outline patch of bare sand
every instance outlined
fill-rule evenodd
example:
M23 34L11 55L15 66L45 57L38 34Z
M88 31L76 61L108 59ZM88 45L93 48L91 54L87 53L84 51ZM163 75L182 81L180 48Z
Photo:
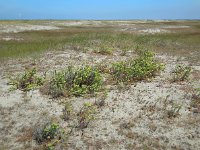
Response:
M36 30L34 31L39 30L52 30L61 29L59 28L54 26L50 26L49 24L49 26L37 25L21 24L11 25L10 24L6 25L1 25L0 23L0 33L16 33L26 31Z

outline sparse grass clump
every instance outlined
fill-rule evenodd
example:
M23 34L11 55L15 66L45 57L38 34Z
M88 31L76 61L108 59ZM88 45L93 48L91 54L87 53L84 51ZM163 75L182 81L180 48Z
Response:
M105 45L101 44L103 45L99 45L101 46L97 48L98 49L94 51L97 53L99 53L103 55L107 55L105 54L111 55L113 53L114 49L112 46Z
M102 77L98 70L93 67L87 66L85 66L78 69L72 68L74 67L69 67L66 71L60 72L55 72L50 82L49 93L51 95L54 97L65 96L71 96L69 95L80 96L86 94L91 94L95 92L99 91L102 85Z
M79 113L78 114L78 119L79 125L77 126L81 129L87 128L88 124L93 120L95 119L96 109L95 105L89 102L86 103L85 102Z
M61 116L64 121L70 120L69 119L73 111L73 107L71 103L70 102L66 102L62 111L63 111L63 115Z
M175 69L174 69L172 73L173 75L173 77L172 82L183 81L189 80L188 79L191 73L192 68L190 66L178 65L177 65Z
M27 70L26 69L25 73L17 75L17 77L11 78L10 79L9 84L13 86L12 87L11 90L15 90L18 89L24 91L29 91L34 89L42 85L43 85L43 81L44 81L42 77L38 76L37 73L36 68L31 69Z
M131 82L135 80L142 80L155 76L155 73L160 71L162 70L164 66L160 63L155 60L154 55L152 52L148 51L141 51L138 58L137 58L133 60L126 61L114 63L112 67L112 74L114 79L118 82Z
M192 95L192 99L190 103L190 108L191 106L194 110L194 112L198 112L199 114L200 110L200 88L198 88L196 92Z

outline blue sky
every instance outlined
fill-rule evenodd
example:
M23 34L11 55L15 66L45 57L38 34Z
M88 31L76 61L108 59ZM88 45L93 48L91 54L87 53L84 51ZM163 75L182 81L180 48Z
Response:
M0 19L97 19L157 19L200 19L200 0L0 0Z

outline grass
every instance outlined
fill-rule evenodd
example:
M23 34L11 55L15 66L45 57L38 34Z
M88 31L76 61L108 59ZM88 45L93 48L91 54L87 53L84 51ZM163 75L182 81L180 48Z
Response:
M186 56L191 61L198 61L199 55L200 55L198 51L200 47L199 39L200 39L199 22L191 22L193 28L188 31L184 31L173 33L158 34L152 35L146 35L134 34L126 32L118 31L120 30L116 27L111 28L106 26L102 27L64 27L60 30L40 31L26 31L18 33L11 33L3 34L3 36L21 38L24 40L18 41L12 40L8 41L0 40L0 59L6 59L12 57L23 57L33 55L37 55L43 52L50 50L60 50L68 48L76 49L85 51L90 50L103 54L112 54L116 50L121 50L123 55L128 51L132 50L133 51L139 46L153 50L157 52L162 52L174 55L181 56L179 55ZM32 23L34 24L38 24L38 20ZM192 53L196 53L198 55L189 55ZM148 24L145 25L148 26Z
M5 59L11 57L21 57L40 54L45 51L52 50L61 50L67 47L69 48L76 49L85 51L90 50L103 54L112 54L116 50L121 50L123 56L126 51L135 50L138 46L154 50L157 52L163 52L174 55L183 55L187 56L192 60L197 61L199 55L198 50L200 46L199 40L200 38L200 34L199 27L198 23L189 23L194 26L192 30L182 32L150 35L131 34L133 33L123 32L119 31L117 27L109 28L111 27L63 27L59 30L41 31L26 31L18 33L8 33L3 36L9 36L18 38L18 37L24 40L18 41L11 40L9 41L0 40L0 59ZM195 51L198 55L191 57L190 53L194 53ZM38 24L38 21L35 21L34 24Z
M192 68L189 66L177 65L175 69L174 69L172 73L173 75L173 77L172 82L183 81L184 81L188 80L191 73Z

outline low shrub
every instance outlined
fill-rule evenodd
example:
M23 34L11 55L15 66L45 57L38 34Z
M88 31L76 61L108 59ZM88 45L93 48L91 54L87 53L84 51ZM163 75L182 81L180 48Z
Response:
M44 78L40 77L37 75L36 75L37 73L36 68L31 68L33 69L26 70L24 74L20 74L16 76L18 77L10 78L9 84L12 85L11 91L12 90L14 90L19 89L23 91L29 91L38 87L42 85L43 85Z
M71 96L69 95L80 96L86 94L91 94L97 91L101 88L102 82L102 77L98 70L92 67L88 66L85 66L78 69L74 69L73 67L67 67L69 68L65 71L61 72L55 72L50 82L49 93L50 94L54 97L65 96Z
M56 123L49 122L49 123L44 124L43 126L37 127L36 128L33 134L33 137L36 142L41 145L42 145L41 149L50 150L56 149L55 148L60 142L61 144L61 141L65 139L66 134L63 128L62 128Z
M142 80L155 76L156 72L158 72L164 69L164 65L155 60L154 55L152 52L148 51L141 51L138 58L137 58L133 60L126 61L114 63L112 66L111 73L113 76L114 80L115 80L118 82L131 82L135 80Z
M189 80L188 79L191 73L192 68L189 66L179 65L178 64L172 72L173 76L172 82L181 81Z
M55 138L58 134L59 130L59 125L54 123L49 123L45 124L45 125L41 127L36 129L33 136L34 136L34 140L36 140L36 142L40 144L41 143L43 142L50 141L50 140Z

